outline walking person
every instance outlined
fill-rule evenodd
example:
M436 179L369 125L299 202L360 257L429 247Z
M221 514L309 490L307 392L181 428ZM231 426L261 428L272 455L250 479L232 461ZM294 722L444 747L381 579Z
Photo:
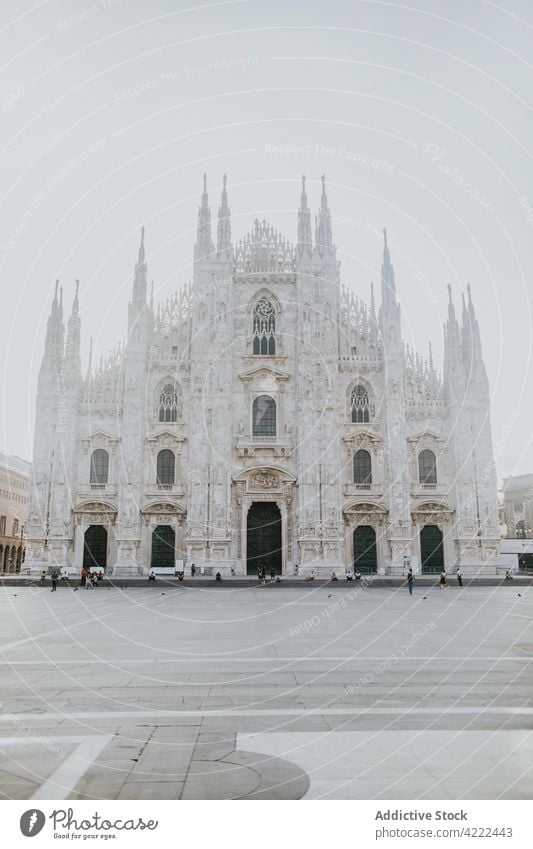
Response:
M46 580L46 571L44 570L42 570L40 576L40 584L41 586L45 586Z
M191 578L194 578L196 573L196 568L193 561L193 564L192 562L190 572L191 574Z
M441 573L440 578L440 589L446 589L448 588L448 584L446 572L444 569Z
M463 586L462 575L460 568L458 567L456 571L456 575L458 582L459 586L461 587Z
M275 569L274 567L271 567L270 572L270 581L273 582L275 581L276 574Z
M407 583L409 591L410 596L411 595L413 594L413 590L414 580L415 580L414 575L412 571L412 569L409 569L407 576Z
M54 570L51 575L52 587L52 592L57 590L57 585L59 576L57 570L54 569Z
M87 576L87 571L84 566L81 571L80 581L80 585L81 587L85 587L86 586Z

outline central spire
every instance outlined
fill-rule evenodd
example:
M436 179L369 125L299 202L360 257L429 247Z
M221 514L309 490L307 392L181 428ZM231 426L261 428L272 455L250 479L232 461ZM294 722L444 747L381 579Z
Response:
M325 175L322 175L322 182L321 205L319 213L317 217L316 223L315 244L322 255L326 249L333 247L331 222L331 217L328 205L325 183L326 179Z
M194 257L195 261L209 257L214 251L214 247L211 236L211 214L208 202L207 185L207 176L204 172L203 179L203 192L201 198L201 203L198 214L197 237L194 253Z
M224 173L223 180L223 186L220 205L218 213L217 242L217 254L231 255L231 211L228 204L227 185L227 177Z
M312 250L311 216L306 191L306 178L302 175L302 186L299 210L298 215L298 250L300 255L306 253L311 254Z

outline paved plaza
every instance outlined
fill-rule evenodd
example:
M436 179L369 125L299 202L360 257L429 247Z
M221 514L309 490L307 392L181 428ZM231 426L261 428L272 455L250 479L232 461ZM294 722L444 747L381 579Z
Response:
M212 583L192 586L156 586L86 590L10 587L0 589L1 692L0 696L1 798L27 799L251 799L482 798L530 799L533 795L533 589L526 587L416 587L412 598L405 588L352 588L351 584L235 587Z

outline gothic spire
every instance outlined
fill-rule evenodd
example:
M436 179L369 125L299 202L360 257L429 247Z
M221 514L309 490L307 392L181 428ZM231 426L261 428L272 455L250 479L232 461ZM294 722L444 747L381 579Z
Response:
M133 291L133 303L138 304L146 304L147 286L147 265L145 257L145 245L144 243L145 229L143 225L141 228L141 239L138 254L138 259L135 268Z
M229 255L231 251L231 211L228 204L227 185L227 177L224 173L223 180L223 186L220 205L218 213L217 240L217 253Z
M332 236L331 219L328 203L325 185L325 175L322 175L322 184L321 205L317 220L316 226L315 241L319 251L322 255L327 248L333 248Z
M302 186L298 216L298 250L300 255L306 252L311 254L312 248L311 215L306 192L306 178L302 175Z
M370 315L371 319L375 324L376 320L376 310L375 306L374 287L373 281L371 281L371 298Z
M41 375L48 369L55 373L61 366L63 358L64 338L64 331L62 307L62 290L59 286L59 281L57 278L55 284L54 296L51 307L50 314L47 321L47 325L44 350L40 374Z
M67 369L74 372L75 371L79 372L80 366L80 328L81 324L79 310L79 280L77 279L71 314L68 321L67 328L67 333L65 349L65 364Z
M208 202L207 185L207 175L203 174L203 191L198 214L197 237L194 253L194 260L204 259L210 256L214 251L211 235L211 214Z
M387 232L384 227L383 232L384 241L382 269L381 271L382 287L386 289L389 294L394 295L396 291L394 269L391 263L387 239Z

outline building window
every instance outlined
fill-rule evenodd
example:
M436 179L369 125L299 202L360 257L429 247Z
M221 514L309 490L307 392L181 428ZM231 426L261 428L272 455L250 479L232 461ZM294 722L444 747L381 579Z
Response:
M275 312L273 306L265 297L259 300L254 309L253 318L253 355L275 355Z
M363 449L356 451L354 456L353 467L354 483L360 487L369 488L372 483L371 456L369 452Z
M19 526L19 520L14 518L13 522L12 531L12 535L15 536L18 534Z
M419 483L423 485L435 485L437 482L436 458L434 452L426 448L425 450L421 451L418 458L419 470Z
M6 525L6 516L0 516L0 535L5 535Z
M370 421L370 408L368 392L366 388L361 385L357 385L353 390L351 396L351 418L352 422L361 423L366 423Z
M159 452L157 456L157 484L161 486L173 486L175 479L175 455L171 450L166 449Z
M159 397L159 422L176 422L177 418L177 405L178 401L177 392L175 386L169 383L164 386Z
M254 399L252 413L252 436L261 436L276 437L276 403L272 397L265 395L261 395Z
M108 480L109 456L107 451L103 449L96 449L92 454L91 458L90 477L90 483L93 484L103 485L107 484Z

